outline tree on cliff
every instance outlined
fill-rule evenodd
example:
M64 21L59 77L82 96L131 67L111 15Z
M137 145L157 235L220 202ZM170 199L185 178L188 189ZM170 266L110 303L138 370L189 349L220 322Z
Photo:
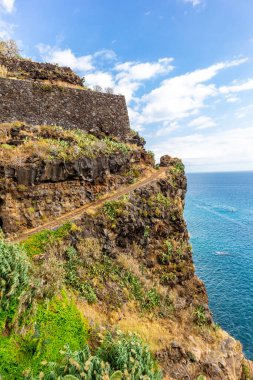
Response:
M14 40L10 39L11 40L0 40L0 55L10 59L12 58L16 58L20 57L20 50L17 45L17 44Z

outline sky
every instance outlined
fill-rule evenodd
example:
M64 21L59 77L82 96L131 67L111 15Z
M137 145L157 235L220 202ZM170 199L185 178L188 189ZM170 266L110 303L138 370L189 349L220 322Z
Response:
M188 172L253 170L253 0L94 0L0 0L0 39L12 38L17 41L24 56L39 61L46 61L70 67L85 79L86 84L91 87L98 85L104 89L113 87L115 94L125 94L132 128L138 131L147 140L147 149L154 150L157 160L163 153L182 158Z

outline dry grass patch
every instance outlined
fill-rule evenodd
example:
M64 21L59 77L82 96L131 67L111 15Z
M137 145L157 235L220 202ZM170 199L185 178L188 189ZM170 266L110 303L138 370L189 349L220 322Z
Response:
M8 70L5 66L1 65L0 66L0 77L4 78L8 77Z

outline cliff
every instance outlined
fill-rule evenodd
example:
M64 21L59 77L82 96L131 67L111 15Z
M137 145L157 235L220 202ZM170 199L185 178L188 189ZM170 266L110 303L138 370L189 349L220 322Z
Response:
M89 97L84 90L68 89L67 96L73 102L87 102L87 111L90 122L77 129L82 124L82 117L70 109L69 120L64 113L52 123L60 122L58 128L46 124L48 117L39 120L33 102L40 104L32 95L30 109L19 103L20 112L13 103L20 102L20 89L30 89L35 85L30 78L26 83L16 79L3 78L0 82L0 91L6 91L1 98L3 112L0 128L0 223L9 240L0 239L0 373L3 379L80 379L93 380L138 379L243 380L250 379L251 363L245 360L241 345L213 322L204 285L195 275L189 236L183 214L187 185L182 161L168 156L161 157L160 166L155 166L152 155L143 148L143 141L127 127L127 134L122 128L120 110L111 95L95 94L94 108L89 107ZM95 108L103 122L103 113L108 114L100 95L110 106L114 122L112 130L90 128L96 118L92 113ZM62 112L65 92L54 86L47 96L54 102L54 110ZM9 120L22 117L18 123ZM71 124L74 113L77 121Z
M2 145L0 153L0 172L1 176L0 189L0 220L3 231L7 234L20 232L25 229L35 227L92 201L103 194L118 188L122 185L135 181L147 170L154 166L153 157L140 146L124 143L112 138L98 138L93 135L85 133L81 130L65 130L60 127L46 126L33 126L20 123L0 124L0 141Z

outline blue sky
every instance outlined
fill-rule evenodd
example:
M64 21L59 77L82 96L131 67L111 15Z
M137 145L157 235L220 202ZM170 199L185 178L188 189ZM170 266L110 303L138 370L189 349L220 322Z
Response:
M91 87L97 84L104 88L113 87L115 92L126 95L132 127L137 130L147 139L147 147L155 152L157 157L165 153L182 158L188 171L253 170L253 0L130 0L126 1L114 0L45 0L41 1L29 0L0 0L0 38L15 38L21 47L23 54L36 60L54 62L71 67L81 75Z

